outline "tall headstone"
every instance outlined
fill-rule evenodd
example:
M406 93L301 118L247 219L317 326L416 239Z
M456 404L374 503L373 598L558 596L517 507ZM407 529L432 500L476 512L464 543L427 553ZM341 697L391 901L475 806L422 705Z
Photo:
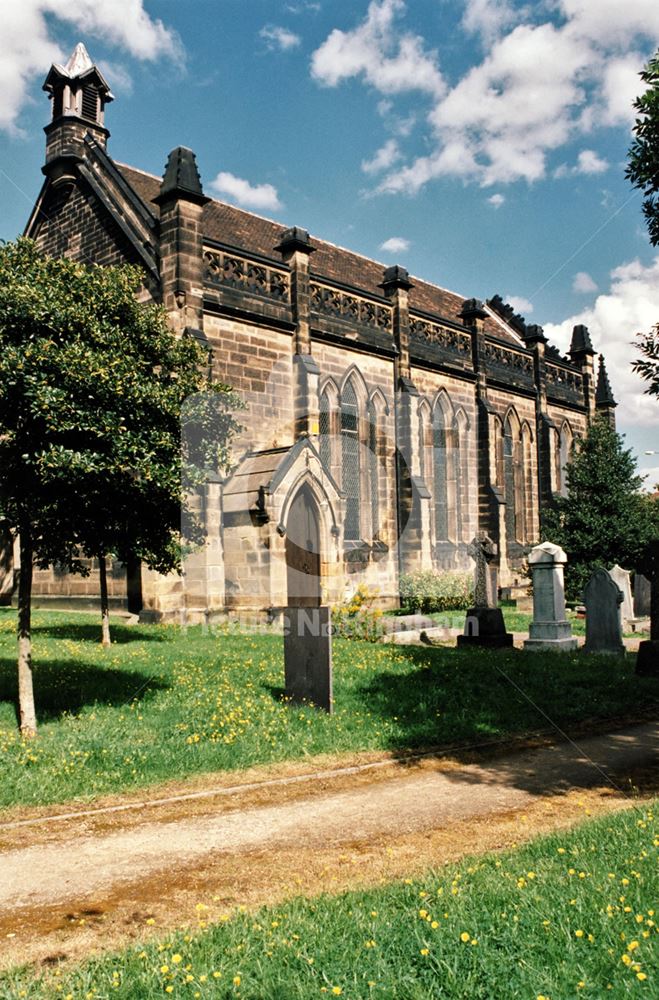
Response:
M634 611L632 597L630 577L630 571L624 569L616 564L608 571L611 577L623 594L623 600L621 606L621 614L623 631L627 627L629 622L634 618Z
M596 568L584 590L584 601L586 608L586 636L585 651L596 653L624 654L624 646L622 641L621 608L623 594L606 569Z
M478 645L492 648L509 647L513 644L512 634L507 633L501 610L497 607L496 564L497 547L485 532L479 532L472 541L469 552L475 562L474 579L474 606L467 611L464 633L456 639L458 647Z
M533 618L529 630L529 639L525 641L524 648L530 650L551 650L569 652L577 648L577 639L572 637L571 626L566 617L564 589L564 566L567 561L566 553L558 546L548 541L533 548L528 559L533 581Z
M289 606L284 613L284 655L286 696L296 703L310 704L331 713L333 709L331 627L330 609L326 606L309 607Z
M642 558L636 568L650 581L650 614L651 624L650 639L640 643L638 653L636 665L636 673L645 676L659 676L659 539L655 539L647 546Z
M649 579L641 573L637 572L634 578L634 617L639 618L649 617L651 609L651 584Z

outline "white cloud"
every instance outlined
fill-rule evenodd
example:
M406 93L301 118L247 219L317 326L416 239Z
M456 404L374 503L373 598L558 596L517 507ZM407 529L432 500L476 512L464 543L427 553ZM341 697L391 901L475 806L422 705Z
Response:
M436 56L426 39L405 32L403 18L408 5L402 0L371 0L365 20L351 31L333 30L312 56L312 74L318 81L333 87L350 78L360 78L392 100L397 94L416 90L426 94L426 151L419 157L393 169L378 185L377 191L414 193L434 178L450 175L487 186L525 180L532 184L552 174L551 154L602 127L630 123L632 98L643 88L637 74L659 41L659 2L652 0L554 0L534 5L491 0L465 0L462 29L479 35L486 47L484 57L471 65L449 90L444 84ZM554 172L557 177L604 172L608 165L594 150L583 150L573 168L564 165Z
M500 208L505 202L505 196L500 193L495 193L487 199L488 203L496 209Z
M269 50L274 50L287 51L299 46L301 42L300 36L283 27L272 25L266 25L259 31L259 35L266 43Z
M371 160L363 161L361 165L362 171L368 174L378 173L391 167L395 162L401 158L401 154L397 143L394 139L390 139L376 152Z
M630 361L640 356L632 346L636 333L651 330L659 317L659 254L652 263L646 267L636 259L611 271L610 291L599 295L592 306L558 324L544 324L545 335L563 351L569 349L572 327L577 324L586 324L589 328L594 349L604 355L614 396L619 404L616 415L620 424L659 425L659 402L644 393L645 383L631 370Z
M654 492L659 483L659 466L642 468L643 456L641 456L640 466L638 470L639 475L646 477L643 486L643 490L650 492Z
M587 149L580 152L577 159L576 172L582 174L598 174L606 171L609 165L607 161L603 160L595 151Z
M379 249L387 253L399 253L406 252L410 246L410 242L408 239L401 237L391 237L382 243Z
M52 62L65 62L70 53L62 49L56 40L59 21L75 27L80 37L92 36L127 52L137 59L154 61L164 56L179 61L183 58L182 46L176 34L159 20L151 18L143 7L143 0L24 0L2 3L2 32L0 36L0 128L12 131L17 131L17 120L37 75L45 77Z
M424 41L420 36L400 30L393 22L405 8L404 0L371 0L365 20L351 31L333 30L322 44L312 55L311 72L314 79L327 86L333 87L350 78L362 76L366 82L382 93L388 95L412 91L421 91L437 96L444 92L445 85L438 67L436 53L425 50Z
M588 149L581 151L578 155L576 164L570 167L566 164L562 164L554 170L553 174L554 178L559 179L579 175L590 175L602 173L608 170L609 166L608 162L600 157L595 151Z
M523 316L525 316L532 313L534 308L532 303L528 300L522 297L507 295L504 297L504 301L511 305L516 312Z
M578 272L574 277L572 286L572 290L576 293L588 294L598 291L598 286L589 274L585 272Z
M644 56L635 51L622 57L609 60L603 68L602 89L602 106L600 117L603 125L614 126L618 125L631 126L635 116L633 105L635 99L642 91L644 86L639 77L639 72L646 60Z
M280 201L275 187L268 183L253 185L248 181L238 177L228 172L220 172L210 184L210 188L218 193L226 196L243 206L249 208L275 211L281 209L282 205Z
M468 32L480 35L485 43L489 43L500 34L502 30L514 20L514 12L508 0L466 0L465 11L461 22L464 29Z

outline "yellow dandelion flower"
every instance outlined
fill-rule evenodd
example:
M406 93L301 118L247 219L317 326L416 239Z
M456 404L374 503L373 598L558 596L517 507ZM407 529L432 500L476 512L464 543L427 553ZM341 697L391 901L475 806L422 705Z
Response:
M636 976L638 980L643 981L647 979L647 975L645 973L641 972L636 972Z
M335 995L341 995L342 993L342 988L338 986L334 986L333 988L332 986L332 993Z
M241 983L241 979L240 975L235 975L233 978L233 985L238 987Z
M460 934L460 940L464 943L468 942L470 939L470 935L469 933L465 931Z
M626 966L628 966L632 964L632 960L629 955L625 953L625 954L622 955L621 960Z
M169 966L167 965L162 965L160 968L160 973L165 974L169 972Z
M177 954L172 955L172 963L175 964L180 964L182 961L182 957L180 954L176 953Z
M627 949L629 952L633 952L635 950L639 947L639 943L638 940L633 940L627 945Z
M429 949L427 948L424 948L420 949L420 954L423 956L427 956L429 953Z

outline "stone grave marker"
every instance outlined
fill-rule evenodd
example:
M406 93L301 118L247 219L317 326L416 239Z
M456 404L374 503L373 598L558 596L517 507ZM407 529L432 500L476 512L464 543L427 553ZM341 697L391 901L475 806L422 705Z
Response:
M586 606L586 636L585 651L595 653L624 654L620 608L623 600L623 594L606 569L600 567L595 569L584 591L584 602Z
M284 653L286 694L293 702L309 704L331 713L333 709L332 675L331 616L328 606L313 607L289 606L284 613Z
M649 617L651 609L651 584L649 579L641 573L637 572L634 578L634 617L639 618Z
M502 613L497 606L496 565L494 561L497 554L497 547L485 532L479 532L472 541L468 552L475 561L474 580L474 606L467 611L464 633L456 639L458 647L478 645L492 648L513 646L513 636L506 631Z
M636 673L645 676L659 676L659 538L649 543L637 568L650 582L650 614L651 624L650 639L640 642L636 665Z
M524 643L524 648L531 650L551 650L569 652L577 647L577 639L572 637L571 626L566 617L564 591L564 566L567 561L566 553L558 546L548 541L532 548L528 559L533 581L533 618L529 630L529 638Z
M609 571L610 576L620 589L623 595L623 599L621 607L622 626L624 631L628 627L628 623L634 618L634 613L631 588L630 575L630 571L624 569L616 564Z

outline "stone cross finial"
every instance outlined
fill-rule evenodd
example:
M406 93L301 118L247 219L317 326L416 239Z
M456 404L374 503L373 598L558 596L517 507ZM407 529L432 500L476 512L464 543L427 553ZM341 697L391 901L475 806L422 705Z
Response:
M494 560L497 554L497 546L485 532L481 531L473 539L468 549L469 553L476 563L474 579L474 608L495 608L497 604L497 596L494 592L493 577L489 564Z

